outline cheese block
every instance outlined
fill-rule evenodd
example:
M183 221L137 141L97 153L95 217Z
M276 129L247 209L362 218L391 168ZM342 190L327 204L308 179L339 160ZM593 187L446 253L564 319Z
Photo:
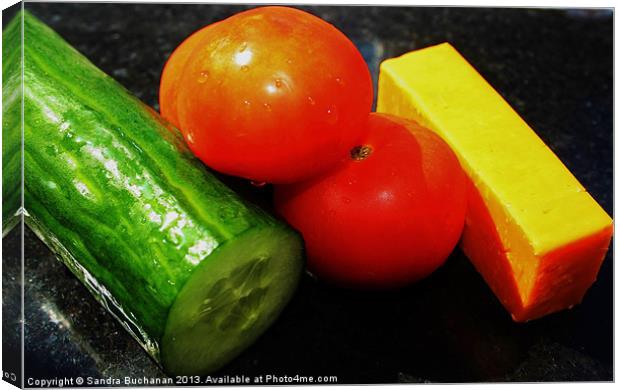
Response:
M469 207L461 243L462 249L512 316L515 321L526 321L572 306L580 301L595 279L608 248L612 233L612 220L557 157L514 110L449 43L415 51L383 62L380 69L377 110L414 120L438 133L456 152L469 178Z

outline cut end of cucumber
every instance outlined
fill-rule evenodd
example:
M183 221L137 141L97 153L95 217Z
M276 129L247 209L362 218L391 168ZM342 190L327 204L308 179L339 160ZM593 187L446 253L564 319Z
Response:
M293 293L298 281L303 266L302 255L303 249L300 237L286 228L272 226L252 229L234 240L226 243L213 252L199 267L185 284L170 311L161 345L161 357L164 368L171 374L205 375L218 369L236 356L259 337L276 318Z

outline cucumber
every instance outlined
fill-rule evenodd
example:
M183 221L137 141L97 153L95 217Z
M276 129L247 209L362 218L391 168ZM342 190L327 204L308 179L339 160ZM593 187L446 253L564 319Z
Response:
M21 26L18 19L12 21L13 26L3 35L2 64L3 87L2 92L2 200L2 232L3 238L19 221L19 212L21 205L21 105L22 94L21 81Z
M53 31L29 13L20 14L24 23L24 192L25 222L52 250L169 374L201 375L210 373L227 363L255 340L274 320L293 294L303 267L303 243L298 233L260 209L244 201L218 180L191 154L179 132L107 75L98 69ZM20 23L12 23L2 34L12 34Z

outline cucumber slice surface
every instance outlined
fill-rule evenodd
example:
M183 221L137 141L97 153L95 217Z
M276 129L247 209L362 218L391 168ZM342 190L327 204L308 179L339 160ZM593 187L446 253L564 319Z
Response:
M229 242L216 249L188 280L170 310L161 347L162 361L172 372L183 374L214 371L229 361L254 341L272 323L293 293L302 269L302 241L295 238L296 234L278 227L261 227L250 230L234 241Z

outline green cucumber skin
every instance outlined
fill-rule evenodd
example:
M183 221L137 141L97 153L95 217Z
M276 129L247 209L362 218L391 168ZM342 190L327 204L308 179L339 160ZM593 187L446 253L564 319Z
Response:
M44 226L120 304L125 312L154 340L159 340L163 334L169 309L186 281L201 261L207 261L210 251L250 229L265 226L285 226L261 210L244 202L204 168L185 146L179 133L116 82L93 65L54 32L28 13L24 13L25 38L24 53L24 150L25 208L33 225Z
M3 76L2 123L2 196L3 202L2 217L3 235L9 232L18 220L17 212L21 206L21 100L22 96L21 79L21 21L16 18L11 21L3 35L2 72Z

